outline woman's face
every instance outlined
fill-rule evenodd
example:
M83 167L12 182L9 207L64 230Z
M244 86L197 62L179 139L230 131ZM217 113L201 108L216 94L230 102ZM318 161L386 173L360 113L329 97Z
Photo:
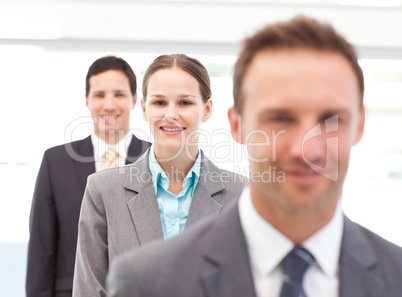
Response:
M199 130L201 123L208 120L211 114L212 108L212 103L211 99L204 103L201 96L199 83L194 77L182 69L176 67L172 68L159 70L150 76L147 91L147 96L146 100L142 99L141 103L144 119L149 122L151 132L154 137L155 152L164 151L170 155L179 155L183 153L195 152L198 147Z

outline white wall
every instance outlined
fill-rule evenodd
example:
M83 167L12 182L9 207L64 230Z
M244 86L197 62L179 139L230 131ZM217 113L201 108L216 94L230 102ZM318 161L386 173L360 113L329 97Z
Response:
M54 38L62 46L72 42L77 44L95 40L109 46L115 43L122 46L132 44L140 46L144 43L188 44L186 45L207 43L202 46L218 46L235 51L241 40L265 24L279 20L285 20L299 14L305 14L331 23L353 43L363 50L377 48L393 50L394 53L402 52L402 38L400 32L402 25L402 7L389 8L344 6L308 4L283 4L263 3L259 1L246 1L242 2L228 1L108 1L17 1L0 1L0 43L18 42L18 39L37 38L41 39Z

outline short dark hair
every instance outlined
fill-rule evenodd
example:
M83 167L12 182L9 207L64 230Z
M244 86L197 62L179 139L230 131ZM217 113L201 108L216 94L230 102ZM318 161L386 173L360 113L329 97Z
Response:
M142 83L142 91L144 100L146 100L147 95L147 91L149 80L152 74L159 70L172 68L177 67L185 71L194 77L198 81L203 102L206 103L212 94L211 90L209 74L205 67L196 59L188 56L184 54L173 54L169 55L162 55L156 58L147 69L145 72Z
M303 48L338 53L345 57L352 67L358 81L359 92L362 105L364 92L364 80L363 73L358 63L357 55L353 46L343 37L338 33L334 29L331 25L322 23L310 18L299 16L287 22L281 22L266 26L251 37L245 40L240 54L235 66L233 82L233 88L234 104L238 113L241 114L244 100L242 90L242 84L247 70L256 54L261 51L266 50Z
M137 86L136 77L134 72L130 66L126 61L121 58L114 56L106 56L96 60L89 68L86 78L86 87L85 94L86 98L89 95L90 85L89 81L92 76L96 75L109 70L117 70L123 72L127 76L132 94L135 95Z

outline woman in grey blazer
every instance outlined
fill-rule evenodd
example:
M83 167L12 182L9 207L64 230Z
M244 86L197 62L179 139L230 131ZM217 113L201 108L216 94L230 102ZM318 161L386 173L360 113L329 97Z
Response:
M208 73L204 66L197 60L184 55L161 55L149 66L144 75L142 88L143 96L141 103L144 118L149 124L155 142L139 160L132 165L105 170L92 175L88 179L81 210L73 290L73 296L106 296L105 287L105 280L110 261L117 255L155 239L168 239L180 233L200 219L220 212L223 206L239 197L246 179L242 176L220 169L207 159L198 146L201 124L209 119L212 111L212 104L210 82Z

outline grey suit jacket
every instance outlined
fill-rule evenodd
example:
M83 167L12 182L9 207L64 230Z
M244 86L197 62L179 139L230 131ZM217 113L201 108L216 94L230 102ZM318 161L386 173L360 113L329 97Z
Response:
M149 247L136 251L131 251L117 258L112 264L107 281L109 297L163 297L167 296L188 297L256 297L255 293L245 237L240 222L237 203L233 203L224 210L220 216L201 223L188 232L164 243L152 243ZM344 231L341 249L340 264L340 280L339 297L400 297L402 293L402 249L388 242L344 217Z
M80 216L77 250L73 289L73 297L96 296L106 296L105 287L105 281L110 261L117 255L155 239L163 238L163 231L158 206L149 168L149 150L133 164L126 166L97 172L89 177L83 200ZM193 197L186 224L185 231L198 220L211 215L219 213L224 205L233 200L238 198L246 181L246 178L231 172L219 169L202 154L200 176Z

